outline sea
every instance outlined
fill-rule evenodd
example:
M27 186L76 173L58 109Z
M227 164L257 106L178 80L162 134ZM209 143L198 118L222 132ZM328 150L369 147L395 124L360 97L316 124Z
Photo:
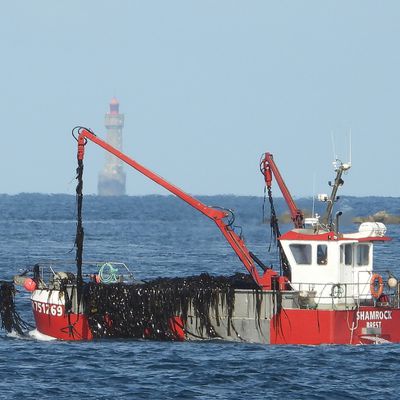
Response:
M0 399L264 399L398 399L400 344L362 345L355 346L341 345L306 346L294 345L264 345L248 343L231 343L220 340L181 342L106 339L80 342L44 341L33 330L25 336L0 331ZM231 275L245 270L213 222L172 196L125 196L112 198L84 196L83 221L85 233L84 260L124 261L138 279L195 275L204 272L215 275ZM43 260L75 260L76 201L73 195L26 194L0 196L0 280L11 280L14 275ZM248 246L265 264L277 266L276 248L271 241L270 227L263 217L263 197L207 196L200 199L209 205L233 208L236 216L235 224L237 231L242 231ZM400 277L400 225L388 225L388 234L394 240L375 246L375 268L383 274L389 271ZM21 288L16 295L17 308L23 319L33 324L28 292ZM349 222L343 229L358 229ZM384 209L384 198L377 210ZM290 227L282 225L282 232Z

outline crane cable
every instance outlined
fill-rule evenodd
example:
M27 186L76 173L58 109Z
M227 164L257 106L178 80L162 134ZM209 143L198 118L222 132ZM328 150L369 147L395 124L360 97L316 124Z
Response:
M281 235L280 231L272 194L271 186L264 186L264 191L263 214L263 220L265 220L265 204L268 191L268 198L270 206L270 221L271 235L271 239L268 250L270 253L271 249L272 243L276 244L278 248L280 264L281 272L286 277L291 281L291 271L289 263L281 245L280 241L278 239Z

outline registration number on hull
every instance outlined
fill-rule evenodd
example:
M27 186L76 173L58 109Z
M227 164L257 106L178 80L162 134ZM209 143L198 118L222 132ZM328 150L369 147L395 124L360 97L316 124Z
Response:
M58 316L62 316L63 314L63 310L61 305L52 304L39 302L37 301L32 300L32 304L33 310L39 313L47 315Z

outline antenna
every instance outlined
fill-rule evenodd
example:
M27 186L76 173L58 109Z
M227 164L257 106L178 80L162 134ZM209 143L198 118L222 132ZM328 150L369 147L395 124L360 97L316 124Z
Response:
M331 133L331 137L333 153L333 164L332 162L335 171L337 171L340 165L341 165L341 161L339 160L336 152L335 143L334 134L332 130Z
M316 188L315 190L316 182L316 174L314 171L313 176L313 183L312 200L312 218L314 218L315 212L315 194Z
M335 146L334 133L332 129L331 134L331 138L333 153L333 157L334 163L337 159L337 156Z
M352 130L350 127L349 132L349 161L348 163L351 167L352 161Z

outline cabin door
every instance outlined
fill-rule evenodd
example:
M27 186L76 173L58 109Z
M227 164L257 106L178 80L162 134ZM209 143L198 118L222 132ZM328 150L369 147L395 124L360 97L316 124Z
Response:
M353 244L340 244L340 281L344 287L344 296L348 299L353 298L356 293L354 282L354 273L353 275L354 268L353 264L354 260L353 254L354 250L353 248Z

